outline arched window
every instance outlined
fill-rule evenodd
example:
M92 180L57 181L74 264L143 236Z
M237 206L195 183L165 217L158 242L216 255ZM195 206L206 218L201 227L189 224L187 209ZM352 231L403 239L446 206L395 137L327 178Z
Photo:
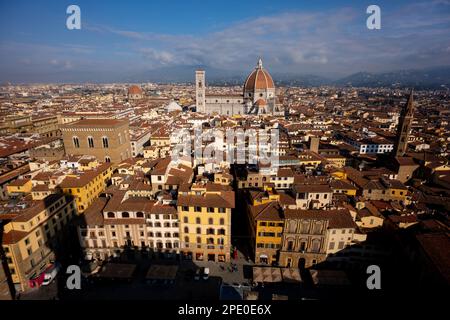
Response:
M197 243L200 244L201 242L201 237L197 237Z
M224 218L220 218L220 224L223 225L225 224L225 222Z
M93 137L89 136L87 139L88 143L88 147L90 148L94 148L94 141Z
M144 216L145 215L141 212L137 212L136 217L139 218L143 218Z
M130 216L128 212L122 212L122 218L129 218Z
M109 144L108 137L102 137L102 142L103 148L109 148Z
M199 228L196 228L196 232L197 234L201 234L201 228L197 227Z
M110 163L111 161L110 157L109 156L105 156L105 161L106 163Z
M80 146L78 137L74 136L73 139L73 143L75 148L79 148Z
M189 238L187 235L184 239L184 240L186 244L189 243Z
M113 212L108 212L107 216L109 217L107 218L115 218L115 213Z
M189 233L189 228L187 227L185 227L184 230L185 233Z
M208 220L208 224L213 224L213 218L209 218Z

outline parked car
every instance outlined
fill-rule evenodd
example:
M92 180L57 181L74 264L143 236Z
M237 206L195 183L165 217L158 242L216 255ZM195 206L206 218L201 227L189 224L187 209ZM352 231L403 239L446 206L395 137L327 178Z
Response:
M44 275L44 279L42 283L43 286L49 285L56 277L60 270L60 265L56 263L54 264L53 264L46 269Z
M209 268L205 267L207 268L204 268L203 274L203 278L204 280L208 280L209 276L209 272L210 272Z

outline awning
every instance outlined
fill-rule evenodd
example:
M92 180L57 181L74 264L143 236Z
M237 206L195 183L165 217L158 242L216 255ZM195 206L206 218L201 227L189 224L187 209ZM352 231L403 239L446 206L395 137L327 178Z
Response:
M281 273L280 268L268 267L253 267L253 281L256 282L280 282L282 281L282 277Z
M289 282L298 283L303 282L302 278L301 277L300 272L298 268L283 268L282 271L283 282Z

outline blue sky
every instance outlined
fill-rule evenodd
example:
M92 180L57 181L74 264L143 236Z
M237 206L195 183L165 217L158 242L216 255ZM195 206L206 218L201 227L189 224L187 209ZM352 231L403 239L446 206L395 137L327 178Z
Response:
M265 65L271 72L309 74L337 77L360 71L382 72L392 70L450 65L450 0L388 1L226 1L174 0L154 1L13 1L0 0L0 81L26 82L71 81L101 81L114 80L145 71L167 67L203 65L229 70L241 70L246 74L252 69L258 57L262 55ZM76 3L81 9L82 30L67 30L66 25L66 7ZM381 30L367 30L366 25L366 7L375 3L381 7Z

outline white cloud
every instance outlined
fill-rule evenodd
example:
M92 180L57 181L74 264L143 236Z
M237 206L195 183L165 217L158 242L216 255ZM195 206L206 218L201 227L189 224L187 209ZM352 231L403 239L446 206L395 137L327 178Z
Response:
M445 49L440 50L439 45L450 39L444 28L449 28L449 18L443 16L434 9L419 10L413 7L408 6L396 12L388 12L383 18L382 30L374 32L365 28L366 12L348 8L344 8L334 12L292 12L260 17L236 23L222 30L201 36L159 34L104 28L108 31L134 41L137 52L141 54L147 66L186 65L204 64L222 68L247 69L251 68L259 56L264 57L265 65L278 71L309 72L338 72L347 73L364 70L368 65L375 69L368 71L388 70L396 67L407 55L410 61L403 61L403 65L409 62L411 67L425 67L437 61L450 64L450 58L441 56L437 59L428 51L430 47L438 48L435 55L440 55ZM436 1L436 6L447 1ZM411 33L418 41L411 39ZM428 56L428 62L422 57ZM425 11L424 17L419 15Z

